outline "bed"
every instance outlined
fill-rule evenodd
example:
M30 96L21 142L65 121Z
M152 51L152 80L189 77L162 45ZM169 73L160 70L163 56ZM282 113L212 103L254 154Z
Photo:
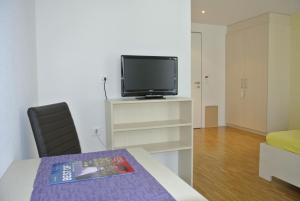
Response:
M260 144L260 155L259 176L271 182L273 176L287 182L300 188L300 130L290 130L286 131L275 132L269 133L266 138L266 142Z

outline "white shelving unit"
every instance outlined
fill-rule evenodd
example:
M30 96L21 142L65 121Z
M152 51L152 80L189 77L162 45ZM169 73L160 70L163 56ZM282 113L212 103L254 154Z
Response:
M192 111L192 100L189 98L171 98L155 100L143 100L127 99L111 100L107 101L106 106L107 134L107 144L110 149L115 149L137 147L141 147L151 153L157 153L173 151L178 151L178 168L179 176L184 179L187 183L192 184L193 145Z

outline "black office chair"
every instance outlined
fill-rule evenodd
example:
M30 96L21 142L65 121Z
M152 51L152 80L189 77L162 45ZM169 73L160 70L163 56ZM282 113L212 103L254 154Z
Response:
M74 154L81 153L81 149L78 137L74 123L69 109L67 103L63 102L64 103L60 103L49 105L29 108L27 112L31 125L36 143L39 155L39 157L52 156L62 155L67 154Z

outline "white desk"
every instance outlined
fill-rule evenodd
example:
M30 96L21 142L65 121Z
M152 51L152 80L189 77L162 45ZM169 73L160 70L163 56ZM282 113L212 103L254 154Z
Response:
M30 201L30 198L35 177L38 167L39 167L40 159L33 159L29 160L14 161L0 181L0 201ZM127 149L144 168L178 201L208 201L200 194L167 168L152 158L147 152L140 148L131 148Z

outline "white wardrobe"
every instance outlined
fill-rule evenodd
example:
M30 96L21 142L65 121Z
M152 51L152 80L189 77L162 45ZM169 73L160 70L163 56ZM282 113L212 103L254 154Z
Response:
M263 134L271 131L282 130L286 130L288 126L289 98L290 41L290 17L286 15L268 13L257 17L233 24L229 26L226 38L226 122L228 126L241 128Z

